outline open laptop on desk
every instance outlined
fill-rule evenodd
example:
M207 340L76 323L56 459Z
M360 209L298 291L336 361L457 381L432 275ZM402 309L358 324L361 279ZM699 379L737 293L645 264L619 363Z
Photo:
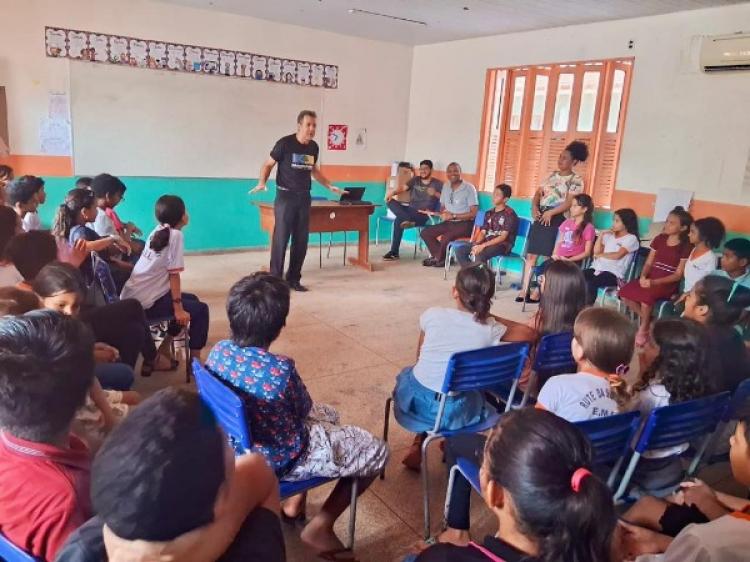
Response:
M372 203L367 201L363 201L362 198L365 192L365 187L345 187L346 193L342 194L339 202L342 205L371 205Z

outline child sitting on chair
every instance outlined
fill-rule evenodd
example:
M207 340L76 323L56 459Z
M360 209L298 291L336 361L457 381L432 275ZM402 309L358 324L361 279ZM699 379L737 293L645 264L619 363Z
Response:
M347 552L333 531L334 522L349 505L352 478L358 478L358 492L362 493L382 470L389 458L386 444L358 426L340 425L338 414L332 407L312 401L292 359L272 353L268 350L286 324L290 303L289 285L269 273L258 272L239 280L231 289L226 303L232 339L218 342L210 352L206 367L242 394L253 440L253 450L264 455L279 478L288 481L301 481L315 477L338 478L337 484L317 515L306 525L301 535L302 541L328 560ZM281 516L290 522L305 521L305 493L286 501Z
M435 394L441 392L450 358L455 353L498 345L502 341L529 341L532 335L527 327L514 322L501 319L489 313L495 291L495 278L492 269L481 263L461 269L458 274L451 294L456 304L455 308L431 307L420 316L420 335L417 364L402 370L398 376L393 394L393 407L402 411L423 423L422 431L426 432L434 427L439 404ZM443 415L443 429L456 429L478 423L493 411L480 392L468 392L448 397ZM425 435L421 433L416 436L409 452L402 462L411 470L419 470L421 463L421 446Z

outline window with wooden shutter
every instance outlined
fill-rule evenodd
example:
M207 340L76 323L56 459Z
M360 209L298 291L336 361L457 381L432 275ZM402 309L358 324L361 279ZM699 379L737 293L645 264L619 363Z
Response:
M510 183L516 196L531 197L545 177L557 169L558 157L567 144L574 140L585 142L589 148L590 156L586 163L578 163L576 170L584 179L585 192L591 194L597 207L609 207L614 191L632 69L632 60L608 60L488 70L483 135L481 145L479 176L484 190L491 190L496 183Z

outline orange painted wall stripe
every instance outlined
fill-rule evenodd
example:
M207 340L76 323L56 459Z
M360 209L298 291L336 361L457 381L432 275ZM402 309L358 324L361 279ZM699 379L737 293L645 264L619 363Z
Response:
M72 158L65 156L25 155L12 155L5 157L0 157L0 164L8 165L12 167L16 176L26 175L49 176L61 176L68 177L73 176L73 165Z
M323 164L320 169L326 177L332 181L357 181L361 182L378 181L386 181L390 174L390 166L367 166L327 164Z

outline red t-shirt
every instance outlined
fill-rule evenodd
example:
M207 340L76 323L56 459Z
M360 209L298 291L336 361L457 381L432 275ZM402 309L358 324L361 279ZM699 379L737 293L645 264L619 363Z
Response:
M51 445L27 441L2 432L0 436L0 530L11 542L37 557L51 561L71 533L92 516L90 501L90 456L86 444L71 434L68 448L64 449Z

